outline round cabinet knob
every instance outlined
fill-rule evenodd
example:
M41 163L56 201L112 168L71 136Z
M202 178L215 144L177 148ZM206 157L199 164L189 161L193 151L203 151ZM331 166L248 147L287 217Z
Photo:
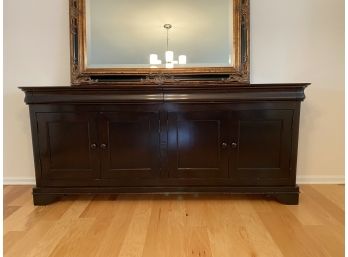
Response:
M223 149L226 149L228 145L226 142L223 142L221 145Z
M107 149L107 145L106 144L102 144L101 143L100 148L104 150Z
M232 148L237 148L237 143L233 142L231 145Z
M94 150L95 149L97 148L97 145L95 144L91 144L90 148Z

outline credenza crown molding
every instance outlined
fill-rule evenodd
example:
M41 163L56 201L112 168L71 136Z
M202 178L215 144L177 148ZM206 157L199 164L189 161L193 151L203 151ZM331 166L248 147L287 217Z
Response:
M73 101L83 103L128 102L154 102L187 101L208 101L213 100L214 102L225 101L233 101L250 100L265 101L294 100L303 101L305 98L304 89L311 84L307 83L277 84L218 84L204 83L193 86L184 83L179 86L144 86L129 84L105 85L70 87L19 87L26 93L25 100L26 104L45 103L65 103Z

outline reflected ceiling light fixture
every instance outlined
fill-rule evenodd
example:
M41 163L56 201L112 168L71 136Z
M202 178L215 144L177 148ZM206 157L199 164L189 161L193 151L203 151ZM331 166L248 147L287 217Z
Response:
M178 60L174 60L174 52L169 50L169 31L172 27L172 25L170 24L164 24L164 26L162 26L166 29L167 35L166 47L165 56L165 67L168 68L174 68L174 64L176 64L183 65L187 63L187 59L186 55L180 55L178 56ZM150 65L158 65L162 64L162 61L159 59L157 54L150 54ZM153 68L157 68L157 66L150 66Z

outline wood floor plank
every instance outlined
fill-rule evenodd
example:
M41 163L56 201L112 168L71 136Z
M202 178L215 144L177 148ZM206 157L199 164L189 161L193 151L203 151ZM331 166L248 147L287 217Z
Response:
M153 202L150 220L148 228L142 257L151 257L155 256L164 257L181 257L186 256L186 244L189 236L187 224L187 212L184 204L185 200L182 196L158 196Z
M63 237L68 233L70 229L77 221L79 217L88 205L90 201L84 201L78 200L73 203L59 220L55 222L45 234L38 240L36 242L35 246L28 252L27 257L48 257L58 244Z
M164 213L162 216L162 220L168 217L168 230L167 228L168 233L166 236L165 240L161 240L162 245L166 245L167 251L167 257L178 257L185 256L186 251L187 233L188 229L187 224L187 220L188 216L187 211L185 207L185 198L181 196L177 196L173 199L168 199L170 207L168 214ZM159 236L163 235L160 230Z
M296 218L304 225L311 225L309 226L321 225L326 222L325 214L314 212L313 210L317 207L315 203L309 196L301 192L299 202L300 200L300 205L296 206L288 206L289 211L291 211Z
M282 252L284 256L319 257L330 256L326 250L323 246L317 243L306 229L300 222L291 212L286 206L274 205L274 212L258 212L258 213L266 227L273 239L277 244L279 248Z
M161 256L166 257L170 256L170 251L169 249L170 243L176 244L176 242L170 239L170 222L169 218L171 209L171 201L175 201L175 199L168 199L164 196L160 196L155 200L153 201L150 219L143 250L142 257L146 257ZM172 235L173 237L176 235Z
M137 205L135 209L133 214L133 218L130 224L125 238L118 257L133 257L142 256L144 245L146 238L146 234L150 219L151 213L151 200L147 199L142 199ZM149 196L145 196L146 198Z
M43 220L52 221L56 221L60 219L64 214L71 206L76 198L68 198L61 201L51 204L53 205L45 206L38 206L28 215L26 225L26 229L28 229L35 225L37 221Z
M234 203L236 210L240 217L242 226L239 231L241 236L243 240L247 245L250 252L250 256L260 256L268 257L266 256L282 257L283 255L277 245L268 231L262 221L253 207L253 203L250 201L238 201ZM264 201L262 200L256 200L259 201Z
M306 185L306 187L310 187L317 191L319 193L323 195L338 206L340 208L343 210L344 210L345 204L345 189L344 185Z
M344 242L344 231L340 232L342 233L337 233L336 229L336 233L332 233L332 227L324 226L306 226L306 230L316 242L316 243L320 245L326 249L330 256L335 257L339 257L344 256L345 243Z
M23 238L27 233L28 232L18 231L10 231L5 234L3 238L3 252L5 256L9 256L7 254L8 252L16 243L21 242L25 242L25 240L23 240Z
M93 224L95 220L92 218L79 218L74 222L65 235L61 238L56 246L52 252L49 256L51 257L72 256L76 256L75 253L81 253L79 252L86 250L79 243L80 241L84 239L88 231Z
M334 226L339 226L343 224L344 220L344 211L332 202L317 192L311 189L311 186L306 185L301 187L300 204L296 206L286 206L297 218L303 225L308 225L312 226L319 225L331 224Z
M137 196L124 195L118 197L116 202L117 206L117 210L110 224L105 233L102 233L102 237L99 237L97 242L99 247L89 247L89 252L92 253L86 256L106 256L104 257L118 256L119 254L126 236L130 225L134 215L136 204L137 206Z
M93 219L94 221L86 233L79 237L74 240L75 245L76 244L80 246L69 250L70 255L75 257L82 256L80 257L93 256L98 256L96 253L106 233L111 226L113 218L117 215L117 210L121 211L117 209L118 206L117 201L117 197L112 196L107 198L101 197L97 197L93 199L85 210L80 216L80 218L86 218ZM121 212L126 211L123 208Z
M189 227L190 230L187 247L186 246L187 252L186 256L199 257L212 257L212 255L209 238L207 228L203 227Z
M215 201L208 201L209 204L206 210L207 215L209 215L209 235L213 256L231 256L232 254L236 256L283 256L275 243L265 228L261 220L252 208L252 204L245 200L245 197L228 197L228 198Z
M31 202L27 202L13 213L11 215L7 217L4 223L4 233L8 232L9 231L23 231L26 229L26 225L28 220L28 218L30 215L36 208Z
M209 199L206 198L208 197L203 195L199 197L197 196L191 196L189 195L184 197L185 201L184 201L186 212L187 220L186 218L187 225L191 226L192 227L207 227L207 222L205 214L206 203ZM200 199L204 199L203 201Z
M23 186L23 187L19 194L14 197L13 198L11 201L9 201L8 205L13 206L20 206L32 201L32 189L31 187Z
M28 192L30 192L31 186L7 186L5 191L4 192L4 206L13 205L12 202L12 201L17 199L20 195L25 194Z
M342 224L343 224L344 218L344 211L333 202L331 201L322 194L321 194L311 186L306 186L302 188L302 192L307 196L309 196L312 200L318 207L317 209L323 210L326 214L334 219L338 222Z
M26 203L20 208L24 208L17 213L17 211L10 215L8 219L5 219L4 226L4 230L5 232L9 230L16 231L24 231L28 230L33 226L39 221L44 220L53 221L57 221L73 203L73 201L71 197L68 198L48 206L40 206L34 207L30 201ZM17 222L18 217L24 217L19 220L21 222ZM13 217L10 216L13 215Z
M240 229L243 224L241 224L241 218L237 212L235 205L229 201L238 201L238 198L234 197L230 198L226 196L220 199L216 195L212 200L207 202L205 213L206 213L208 226L208 232L212 256L217 257L228 257L233 255L242 257L246 256L250 256L248 247L244 243L240 235Z
M4 195L8 192L12 190L10 185L3 185L3 193Z
M31 229L25 232L18 232L16 233L21 233L21 237L14 242L9 248L5 248L4 251L6 257L19 257L26 256L32 249L36 244L36 242L40 241L55 223L48 221L38 221L35 226ZM9 232L5 235L4 242L8 241L7 235L14 232Z
M141 195L98 196L74 196L64 197L61 201L45 206L32 206L31 187L8 186L4 188L4 227L4 255L11 257L48 257L68 256L75 257L109 256L118 257L186 257L190 256L229 257L344 257L344 186L332 185L302 185L301 189L300 204L296 206L281 205L275 201L258 196L204 195L157 195L153 196Z
M5 219L11 215L21 207L22 206L6 206L8 207L4 208L3 219Z
M84 211L80 216L82 218L97 218L95 217L105 218L107 214L108 215L112 215L113 213L113 208L114 206L113 201L116 199L115 196L111 196L105 195L107 196L101 195L103 196L95 196Z

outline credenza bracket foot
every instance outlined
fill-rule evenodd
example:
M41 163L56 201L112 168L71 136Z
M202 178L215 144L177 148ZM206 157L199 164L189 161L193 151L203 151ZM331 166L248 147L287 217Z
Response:
M33 202L35 206L41 206L50 204L55 202L59 200L60 198L60 196L55 194L49 194L37 193L33 193Z
M290 193L277 193L273 194L274 199L280 203L288 205L298 205L299 203L299 192L292 192Z

